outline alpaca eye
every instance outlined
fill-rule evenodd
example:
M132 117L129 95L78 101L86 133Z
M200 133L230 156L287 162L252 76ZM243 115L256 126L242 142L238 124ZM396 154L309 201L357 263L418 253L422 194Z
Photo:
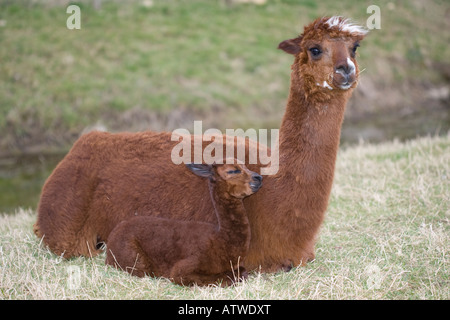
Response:
M227 171L227 174L238 174L242 172L238 169L237 170L233 170Z
M308 50L311 52L311 53L313 57L317 57L323 52L318 48L314 47Z
M353 53L356 53L357 48L361 45L358 44L355 44L352 50Z

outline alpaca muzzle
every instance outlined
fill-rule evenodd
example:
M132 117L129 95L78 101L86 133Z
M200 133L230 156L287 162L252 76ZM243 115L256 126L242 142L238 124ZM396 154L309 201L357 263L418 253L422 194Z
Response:
M262 184L262 179L263 179L261 175L254 173L252 176L252 180L249 184L251 188L252 192L256 192L261 188Z
M335 73L333 79L334 84L335 86L344 90L349 89L353 84L356 80L356 69L355 65L351 59L347 58L348 59L344 62L339 64L335 67Z

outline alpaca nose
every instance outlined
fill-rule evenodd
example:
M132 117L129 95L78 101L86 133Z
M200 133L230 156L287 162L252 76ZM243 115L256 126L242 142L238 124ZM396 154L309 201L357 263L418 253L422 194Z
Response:
M262 183L262 179L263 179L261 175L257 174L253 174L252 177L252 178L255 182Z
M255 192L259 190L259 189L262 185L262 179L263 179L261 175L255 173L253 174L252 175L252 181L250 182L250 186L253 192Z
M335 68L335 72L342 75L346 80L355 72L355 65L351 59L349 58L348 58L344 61L339 62Z
M340 65L335 68L335 72L340 74L345 77L349 77L347 76L351 73L350 70L349 66L347 64L344 64Z
M336 73L339 73L348 83L348 79L353 71L353 70L349 69L351 68L346 64L342 64L344 65L338 65L340 66L336 67Z

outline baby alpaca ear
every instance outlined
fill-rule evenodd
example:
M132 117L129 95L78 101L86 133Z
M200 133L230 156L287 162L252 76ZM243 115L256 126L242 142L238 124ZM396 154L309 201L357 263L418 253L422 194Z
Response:
M289 39L284 41L279 44L278 49L280 49L286 52L287 53L295 55L299 53L301 50L300 41L301 43L302 37L300 36L298 37L293 39Z
M201 177L208 178L212 177L214 173L211 165L203 164L198 164L193 163L189 164L186 164L186 167L189 169L195 174Z

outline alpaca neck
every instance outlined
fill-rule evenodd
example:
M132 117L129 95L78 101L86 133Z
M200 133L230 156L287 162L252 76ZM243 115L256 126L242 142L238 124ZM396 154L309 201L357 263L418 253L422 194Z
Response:
M281 266L298 265L314 257L314 248L315 238L325 215L331 190L337 153L340 137L340 132L347 100L351 91L334 90L319 92L318 96L306 92L298 71L294 69L292 74L290 93L280 130L279 161L279 170L276 175L264 177L264 185L258 193L245 201L252 223L250 251L246 259L249 268L257 268L263 259L268 270L277 270ZM260 258L263 251L264 257Z
M250 237L250 228L247 215L243 204L242 200L231 196L226 192L216 183L210 182L210 192L215 211L217 217L218 225L217 229L219 237L225 240L232 246L240 247L249 241Z
M333 181L335 164L340 138L341 127L344 115L345 108L350 92L340 90L326 91L317 95L307 95L301 80L293 74L288 102L280 130L280 168L275 180L274 187L289 191L284 194L285 199L279 199L278 212L285 212L287 221L281 222L297 224L300 229L307 228L303 235L309 238L308 232L315 233L322 222L327 207ZM322 90L330 90L326 88Z
M293 72L289 97L285 114L283 118L280 130L280 175L291 173L303 181L321 179L332 180L337 152L339 144L341 128L345 110L345 106L350 95L349 91L336 90L312 95L307 95L301 79L297 78ZM325 88L322 90L330 90Z

